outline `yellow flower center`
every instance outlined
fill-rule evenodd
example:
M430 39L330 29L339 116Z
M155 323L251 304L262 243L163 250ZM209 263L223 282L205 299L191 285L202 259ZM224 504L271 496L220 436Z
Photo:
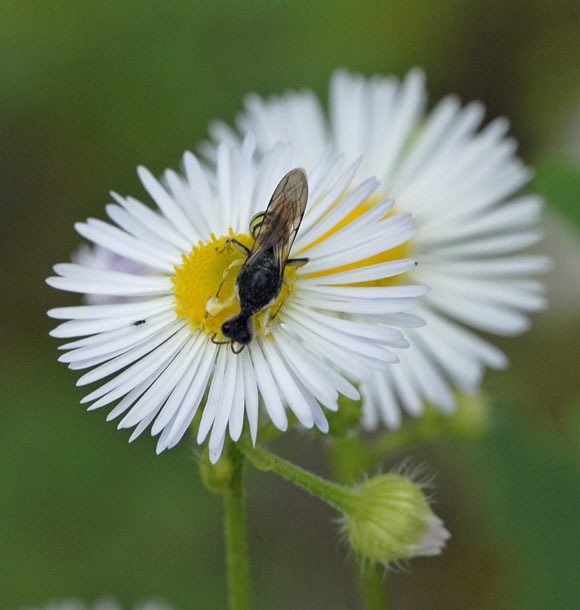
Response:
M172 280L175 298L175 310L178 316L186 321L192 329L201 330L220 341L224 339L220 329L225 322L240 312L240 305L236 290L236 280L239 270L248 256L230 240L234 239L250 250L253 244L253 237L248 234L235 234L231 229L229 235L216 238L213 234L208 242L200 242L186 255L182 255L181 265L176 267ZM254 316L254 326L256 334L267 335L270 323L276 320L288 297L294 293L294 286L297 278L296 267L286 265L282 289L275 302ZM409 257L410 248L408 242L396 247L382 252L372 257L329 270L306 274L307 278L317 277ZM362 203L331 230L310 245L320 243L363 214L379 202L379 198L371 197ZM401 283L401 275L350 285L363 286L386 286ZM347 251L349 244L343 245ZM300 251L296 256L302 256Z
M237 275L247 256L229 240L234 239L250 249L254 240L249 234L235 234L230 230L230 235L217 238L213 235L209 241L196 244L188 255L182 255L182 264L176 268L172 280L175 298L175 310L178 316L187 321L192 329L201 330L219 340L224 340L220 329L225 322L240 312L240 305L235 288ZM257 334L268 335L268 324L275 319L287 298L292 293L296 277L296 269L288 265L285 270L283 286L275 302L254 316L254 326Z

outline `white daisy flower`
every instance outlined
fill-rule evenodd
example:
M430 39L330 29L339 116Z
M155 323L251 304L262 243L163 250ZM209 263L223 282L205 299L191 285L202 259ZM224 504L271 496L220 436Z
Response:
M421 285L388 285L393 277L410 270L416 262L393 256L415 233L409 214L389 215L393 202L385 201L365 207L379 183L372 177L355 186L356 162L343 171L326 154L309 171L305 213L293 244L289 232L282 247L292 245L285 255L301 264L282 264L283 282L271 294L274 301L247 316L252 337L225 345L224 329L240 311L237 277L247 255L239 250L251 249L255 238L266 249L260 226L271 226L272 215L255 219L250 233L250 220L265 209L280 180L292 167L293 150L282 145L255 161L255 143L248 137L241 147L218 147L215 171L202 166L191 152L184 155L184 176L166 170L161 184L145 168L139 168L139 178L159 209L155 211L133 198L112 194L115 201L105 208L113 224L92 218L75 226L84 238L120 257L106 270L78 263L56 265L48 283L55 288L87 295L100 295L125 301L51 309L50 317L67 320L51 332L54 337L75 339L63 345L60 359L74 369L89 369L77 384L101 384L81 400L93 409L115 404L107 419L122 416L118 428L135 427L131 441L150 426L153 436L159 434L158 453L177 444L198 414L197 441L202 444L209 435L210 460L218 460L228 431L233 440L239 439L246 419L253 442L257 435L260 402L277 429L286 430L288 408L305 428L329 429L323 409L336 410L339 393L357 400L360 395L349 379L369 377L398 359L390 349L408 345L398 326L416 326L423 322L408 312L428 290ZM116 261L132 261L139 266L137 273L116 268ZM295 169L292 176L306 189L304 172Z
M278 142L290 143L295 151L294 162L308 169L329 146L348 163L362 156L358 176L375 175L381 182L376 199L395 198L397 212L411 212L419 233L396 252L397 256L417 258L419 265L405 278L429 286L431 290L416 311L426 322L426 326L406 333L412 348L399 352L400 364L373 374L372 381L361 384L364 401L364 424L372 429L380 422L395 428L401 423L401 408L413 417L422 413L425 403L432 403L445 413L454 410L454 389L476 392L486 367L500 369L508 365L503 352L471 330L506 336L519 334L529 327L528 314L544 308L543 284L533 276L548 268L547 258L520 253L541 238L537 225L543 202L538 196L516 194L532 175L515 154L516 142L506 136L508 122L500 117L483 128L484 106L476 101L463 106L455 96L446 97L429 113L425 112L426 96L423 73L415 68L400 82L394 78L374 77L369 79L340 70L331 77L328 118L312 91L292 92L265 100L253 95L246 98L245 111L237 120L241 133L252 132L257 136L259 150L266 151ZM220 122L211 128L212 135L222 141L238 141L239 135ZM213 155L212 145L207 145L203 154Z

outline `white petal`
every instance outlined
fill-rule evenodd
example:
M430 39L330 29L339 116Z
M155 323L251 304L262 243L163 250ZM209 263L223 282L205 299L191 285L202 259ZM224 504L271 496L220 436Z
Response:
M144 357L136 362L124 371L83 398L80 403L90 402L98 398L99 405L105 405L121 397L131 390L138 384L147 379L153 380L165 367L183 345L189 336L188 332L179 332Z
M256 373L254 369L249 350L244 350L242 362L245 394L245 405L252 444L256 443L259 419L258 385L257 384Z
M255 340L248 347L252 360L260 393L263 399L265 408L273 424L280 430L286 430L288 423L287 416L277 387L267 363L262 352L260 340Z
M193 417L201 399L211 370L212 357L205 358L207 366L203 367L204 357L208 353L204 351L205 343L205 337L200 333L191 345L191 349L188 356L188 363L180 378L176 382L172 391L154 421L151 431L152 435L158 434L171 424L174 420L178 410L190 412L193 408ZM198 384L196 388L194 381Z
M296 310L292 312L291 317L294 321L305 326L310 326L314 332L318 332L326 339L342 345L348 351L370 360L375 360L381 362L389 362L394 361L393 355L382 346L374 343L378 341L379 332L377 330L377 337L372 344L369 340L370 334L365 337L358 336L351 332L345 334L343 325L342 329L339 323L332 325L333 318L320 316L316 320L316 325L314 322L315 318Z
M284 397L285 401L296 416L301 424L308 428L312 427L314 423L312 413L304 396L289 370L284 364L282 360L275 344L269 345L262 345L262 349L278 388Z
M402 422L401 410L397 399L394 393L394 385L389 376L383 372L375 371L372 378L361 383L361 392L363 396L363 426L367 429L375 429L378 424L378 416L385 426L392 429L398 429Z
M408 259L401 259L367 266L334 273L325 274L324 276L313 278L305 277L301 279L300 284L307 287L311 284L318 284L323 282L327 285L340 284L350 284L384 279L405 273L415 268L417 264L416 261Z
M137 262L154 270L166 273L171 273L175 265L179 264L181 252L168 244L163 246L155 242L144 242L113 226L99 220L90 218L84 223L76 223L75 228L79 234L88 240L105 248L121 256Z
M300 350L300 346L293 342L289 336L281 332L276 336L279 347L279 355L285 361L284 366L290 369L293 373L295 378L318 400L327 406L336 404L338 396L338 391L329 381L325 375L327 373L328 367L316 360L304 350Z
M114 197L122 207L110 205L106 207L109 217L122 228L136 237L151 242L156 241L173 245L176 249L182 252L187 252L191 249L192 243L196 243L199 239L197 232L191 234L189 238L185 238L182 233L178 232L173 225L162 216L152 210L141 202L131 197L123 198L113 193Z
M232 404L222 405L221 399L231 380L232 369L228 367L228 360L231 356L226 350L220 349L217 354L214 374L210 386L208 395L200 422L197 437L197 442L202 443L210 430L218 414L218 410L222 408L227 409L229 416L229 410ZM226 378L226 371L230 373L230 378Z
M459 275L489 277L509 277L540 273L548 270L551 265L548 258L541 256L530 256L509 257L476 261L451 262L446 265L446 271L450 274Z
M202 337L201 343L198 347L198 353L183 382L178 385L173 395L169 398L153 425L152 432L155 434L162 429L159 448L172 446L179 441L195 416L205 392L212 371L214 367L214 363L217 352L216 346L209 345L207 339Z
M147 339L143 340L129 349L122 351L119 355L115 355L117 351L111 352L109 351L98 356L93 356L91 364L92 370L79 378L77 382L78 386L86 385L100 380L132 364L164 343L170 337L175 333L175 329L171 328L167 328L161 332ZM87 368L87 358L83 360L84 364L82 368Z
M63 275L63 277L50 277L45 281L52 287L71 292L90 294L106 294L112 296L144 296L166 294L171 291L171 280L167 277L160 277L138 276L126 273L93 269L72 264L60 264L53 267L56 273Z
M245 349L243 353L239 355L242 357L235 359L238 366L237 381L237 386L235 390L232 407L228 424L230 436L234 442L240 439L244 423L245 405L247 393L246 387L248 383L253 383L256 389L255 381L251 375L248 379L244 375L248 368L251 370L251 367L246 367L244 363L249 357Z
M128 303L96 305L85 305L73 307L64 307L52 309L47 312L50 317L58 319L100 319L112 317L113 318L119 317L129 319L133 318L138 319L142 319L161 312L166 311L174 307L174 300L173 296L168 296Z
M192 358L192 350L197 339L191 336L182 346L175 357L155 380L147 390L135 404L130 411L121 422L120 427L131 427L136 425L142 420L152 414L156 416L167 399L173 391L179 381L186 372L187 368L191 366Z
M150 171L142 166L138 167L138 175L143 185L149 194L159 207L163 213L171 222L175 228L183 234L186 239L191 240L196 236L196 232L185 213L168 194L158 181L154 178Z
M238 359L231 353L227 361L226 371L223 380L223 391L220 400L219 408L212 427L208 445L209 447L209 455L211 463L216 463L220 456L223 448L228 424L234 407L236 392L240 389L238 376L239 372Z

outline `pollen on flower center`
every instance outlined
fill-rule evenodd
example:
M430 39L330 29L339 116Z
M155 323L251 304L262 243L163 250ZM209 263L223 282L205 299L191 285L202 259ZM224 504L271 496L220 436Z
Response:
M230 231L230 235L216 238L213 234L208 242L200 242L186 255L182 255L182 263L175 270L172 280L175 298L175 310L178 316L187 321L191 329L200 329L211 336L216 335L219 340L223 338L221 328L225 321L239 313L240 305L235 288L237 275L246 258L246 254L228 240L234 239L249 249L253 246L253 238L247 234L235 234ZM292 267L286 267L283 286L275 302L254 316L255 334L267 335L269 322L275 319L288 296L292 292L296 274Z
M411 239L400 245L383 251L369 258L363 260L357 261L335 268L304 275L305 278L322 277L327 275L377 264L411 257ZM351 223L383 200L376 197L369 197L347 215L328 232L313 243L310 247L323 241L338 231ZM387 286L402 283L405 279L405 274L401 274L394 276L372 281L356 283L356 286ZM393 208L388 215L389 217L396 214L397 210ZM348 243L345 243L345 249L348 249ZM340 204L339 199L335 205Z

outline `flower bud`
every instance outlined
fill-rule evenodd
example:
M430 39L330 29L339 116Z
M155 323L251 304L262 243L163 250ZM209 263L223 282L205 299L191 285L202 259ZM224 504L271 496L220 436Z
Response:
M351 545L360 555L369 560L384 563L419 556L439 555L450 534L444 527L442 520L433 513L423 492L418 485L406 477L398 474L384 474L369 479L355 489L359 498L344 512L344 530Z

